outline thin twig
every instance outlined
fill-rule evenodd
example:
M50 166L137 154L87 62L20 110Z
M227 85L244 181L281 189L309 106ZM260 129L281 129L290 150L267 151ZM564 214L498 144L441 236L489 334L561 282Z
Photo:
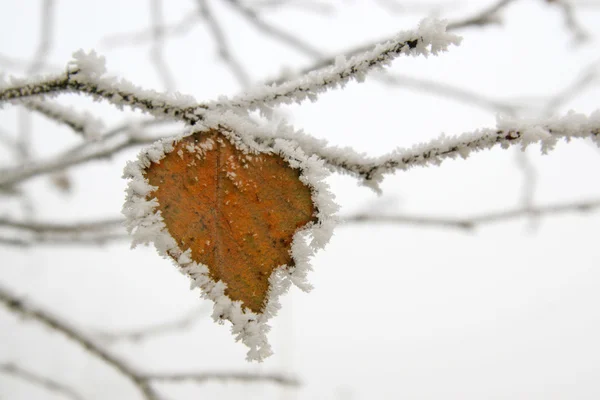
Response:
M38 374L12 363L6 363L4 364L0 364L0 373L21 379L35 386L43 388L48 391L53 392L74 400L82 400L85 398L74 389L65 384L59 382L54 379Z
M144 375L144 378L150 381L165 383L176 383L184 381L191 381L197 383L204 383L208 381L235 381L248 383L265 382L275 383L284 386L300 386L299 380L280 374L273 374L242 372L237 373L233 372L225 372L221 373L217 372L197 373L176 373L154 374Z
M258 30L276 39L285 43L291 47L313 58L321 58L323 53L309 44L303 41L297 37L278 28L270 24L260 17L258 13L238 0L225 0L231 5L233 9L239 12L251 24Z
M167 91L173 91L175 88L175 81L167 63L165 62L163 53L165 32L163 26L163 19L162 0L151 0L150 8L152 37L152 46L150 52L151 58L162 81L164 89Z
M174 332L183 331L196 323L201 315L206 315L208 305L204 304L191 310L181 317L171 320L132 330L118 332L106 331L98 331L96 334L97 338L108 343L113 343L119 341L126 341L137 342L158 336Z
M51 329L60 332L87 351L114 368L129 380L140 392L146 400L159 400L159 397L149 384L148 380L140 375L130 366L125 361L121 360L99 345L75 327L53 315L49 312L31 304L13 293L8 289L0 285L0 301L11 311L22 316L32 318Z
M413 214L373 214L359 213L342 217L343 224L349 225L356 224L369 224L376 223L393 224L439 228L449 228L465 230L471 230L483 225L505 222L529 216L543 217L575 212L589 212L596 211L600 206L600 199L593 199L586 201L579 201L567 202L538 206L533 206L526 208L517 208L493 212L488 212L464 218L448 217L421 216Z
M473 26L482 26L497 22L497 14L503 9L516 0L502 0L470 17L449 23L447 27L447 31L456 30ZM338 54L342 54L345 58L350 58L359 54L364 53L372 49L378 44L386 41L385 39L381 39L358 46L352 48L332 56L321 57L314 63L298 71L297 75L304 75L327 67L335 64L336 60L339 56ZM290 79L287 75L274 79L270 80L265 83L267 85L275 84L280 85Z
M94 232L112 229L123 226L123 218L109 218L101 220L88 222L64 223L21 221L10 219L11 218L0 217L0 227L11 228L24 231L41 234L46 233L75 233Z
M219 56L228 66L242 87L248 87L250 83L250 79L247 73L244 69L239 61L232 55L224 33L220 25L210 7L207 0L198 0L199 13L207 24L211 32L217 47Z

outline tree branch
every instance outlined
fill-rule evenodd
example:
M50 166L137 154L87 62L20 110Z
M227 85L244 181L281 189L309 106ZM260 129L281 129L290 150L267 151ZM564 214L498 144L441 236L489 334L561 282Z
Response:
M147 379L138 374L133 368L97 344L73 326L48 312L30 304L24 300L15 295L8 289L0 285L0 301L11 311L24 317L32 318L51 329L61 333L84 349L115 369L129 380L140 392L146 400L160 400L157 394L151 387Z
M56 393L75 400L82 400L85 398L72 388L55 380L27 370L15 364L9 363L0 364L0 373L21 379L31 384L45 389L48 391Z
M482 225L503 222L530 216L542 217L558 215L573 212L587 212L596 211L600 206L600 199L594 199L586 201L580 201L568 202L538 206L533 206L526 208L517 208L493 212L489 212L464 218L446 217L422 216L411 214L387 214L389 215L378 214L358 213L341 218L344 224L350 225L355 224L369 224L376 223L393 224L439 228L449 228L465 230L471 230Z

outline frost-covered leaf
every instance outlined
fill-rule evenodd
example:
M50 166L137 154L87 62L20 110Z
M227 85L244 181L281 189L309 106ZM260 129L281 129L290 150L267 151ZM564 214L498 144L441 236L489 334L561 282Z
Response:
M158 164L152 164L147 170L146 175L150 185L158 187L151 195L158 199L158 206L167 228L181 249L191 249L191 259L208 266L210 276L215 281L222 281L228 286L224 293L233 301L242 301L243 306L257 313L261 313L266 302L269 286L269 278L274 269L282 265L294 265L290 253L290 246L296 231L307 224L315 221L315 211L311 196L311 190L299 180L300 171L290 167L281 156L270 154L248 154L239 150L224 136L214 130L207 134L197 134L186 137Z
M153 242L160 254L170 257L192 280L192 287L201 287L204 296L215 302L213 317L216 321L228 320L233 323L232 332L249 347L248 359L261 360L272 353L265 336L269 329L265 322L279 310L278 296L286 291L292 283L304 290L311 288L305 279L309 266L308 261L316 249L322 247L330 238L333 218L329 218L336 209L322 179L326 170L321 160L305 156L293 141L278 141L270 147L262 147L250 140L244 141L230 129L218 127L172 140L159 141L143 151L137 162L130 162L125 169L125 176L131 179L123 211L127 218L128 227L134 238L133 244Z

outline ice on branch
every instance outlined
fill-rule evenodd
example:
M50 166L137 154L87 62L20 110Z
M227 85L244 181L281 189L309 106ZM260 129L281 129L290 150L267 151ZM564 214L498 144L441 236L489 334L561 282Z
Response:
M299 103L308 99L313 101L317 100L318 95L328 90L342 87L351 80L363 81L367 73L375 69L389 66L393 60L401 55L423 56L436 55L448 49L450 45L459 45L461 41L460 36L446 32L447 21L443 21L432 19L424 19L416 30L400 32L391 40L376 46L371 50L346 60L343 56L337 57L335 65L309 73L296 79L277 85L257 87L230 100L217 101L209 104L210 108L218 108L223 107L244 110L257 110L268 114L269 108L281 104Z

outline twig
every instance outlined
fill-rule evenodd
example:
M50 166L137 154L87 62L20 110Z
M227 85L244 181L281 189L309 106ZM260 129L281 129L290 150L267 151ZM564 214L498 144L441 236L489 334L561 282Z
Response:
M165 35L163 25L163 21L162 0L151 0L150 8L152 37L153 41L150 52L151 58L161 79L162 79L164 89L170 92L175 89L175 81L163 56L164 38Z
M495 112L511 115L515 114L518 107L515 105L486 97L478 92L473 91L441 82L437 82L425 79L412 77L386 72L385 71L377 77L385 83L396 85L406 88L414 88L419 90L446 97Z
M394 173L399 170L406 170L418 166L438 166L447 158L467 158L471 153L489 149L497 145L507 148L520 144L522 148L534 143L540 143L544 153L552 149L559 139L590 138L600 146L600 110L589 116L571 113L565 116L536 121L523 121L515 119L502 119L498 121L496 129L482 129L453 137L442 136L427 143L414 146L410 149L399 148L389 153L376 158L368 157L349 148L328 147L325 141L318 141L301 132L281 131L276 134L283 138L296 141L305 153L316 155L337 172L344 173L363 179L363 183L378 191L378 185L384 175ZM269 132L256 138L261 143L268 146L276 139Z
M247 87L250 83L250 79L247 73L243 68L241 64L231 53L224 33L214 14L208 4L207 0L198 0L199 12L202 17L207 23L216 44L220 58L227 64L242 87Z
M482 26L498 21L495 17L501 10L516 0L504 0L496 3L494 5L483 10L471 17L449 23L446 29L448 32L472 26ZM304 75L327 67L335 64L336 60L339 56L337 54L333 56L322 57L312 64L298 71L297 75ZM378 44L386 40L377 40L358 46L352 48L340 53L345 57L349 58L368 51ZM290 78L286 75L275 79L270 80L265 83L267 85L275 84L280 86Z
M94 118L88 113L78 113L73 108L60 105L60 104L51 102L47 100L28 99L21 102L28 109L38 112L48 118L60 124L64 124L70 128L75 132L80 134L89 139L97 138L103 125L101 120Z
M87 153L78 153L69 158L59 157L46 161L31 164L20 168L0 169L0 187L9 187L22 182L33 177L58 171L95 160L102 159L107 159L121 151L133 147L154 142L157 138L138 138L128 137L123 141L113 146Z
M238 11L241 15L245 17L247 21L260 31L276 39L285 43L303 53L313 58L320 58L323 56L322 52L315 48L311 45L288 33L280 29L275 27L263 20L257 12L243 4L237 0L225 0L231 5L234 10Z
M12 312L27 318L32 318L51 329L61 333L87 351L114 368L129 380L140 392L145 400L160 400L159 396L151 385L152 381L175 382L190 380L201 383L211 380L234 380L248 382L262 382L267 381L283 385L299 385L298 380L278 374L260 374L225 372L212 372L198 373L194 372L177 374L145 373L139 372L127 363L115 356L91 339L83 332L66 322L53 315L49 312L31 304L15 295L8 289L0 285L0 301Z
M66 223L39 222L31 221L19 221L7 218L0 217L0 227L6 227L40 234L47 233L75 233L94 232L112 229L123 226L123 218L110 218L102 220L88 222Z
M8 289L0 285L0 301L11 311L22 316L32 318L53 330L60 332L87 351L114 368L129 380L140 392L146 400L160 400L157 394L151 387L147 379L138 374L133 368L97 344L73 326L48 312L31 304L15 295Z
M424 20L420 25L417 30L401 32L389 41L379 44L363 54L355 56L348 60L343 57L337 58L336 65L320 70L312 71L303 76L289 80L277 86L265 86L252 88L246 92L229 100L213 102L208 104L210 109L227 108L239 108L245 110L259 110L264 111L273 106L281 104L300 103L305 100L309 99L314 101L320 93L333 88L342 87L352 79L363 81L366 75L373 70L390 64L392 60L402 55L436 55L447 50L452 45L458 45L461 39L457 36L446 32L444 21Z
M202 383L215 380L222 381L236 381L249 383L262 382L269 382L278 384L284 386L300 386L300 383L297 379L278 374L251 373L247 372L241 372L237 373L231 372L209 372L205 373L176 373L154 374L143 375L146 380L167 383L177 383L183 381L192 381L196 383Z
M562 10L565 23L566 27L573 33L575 41L581 43L589 39L589 35L578 22L575 16L575 8L571 1L567 0L547 0L548 3L557 4Z
M21 379L35 386L41 387L51 392L53 392L75 400L82 400L85 398L72 388L51 378L46 377L23 368L13 363L7 363L3 364L0 364L0 373Z
M539 217L550 216L573 212L587 212L596 211L600 206L600 199L594 199L586 201L578 201L553 204L542 206L532 206L528 208L517 208L493 212L489 212L469 217L460 218L452 217L444 217L420 216L412 214L395 214L383 215L359 213L340 218L344 224L382 223L429 227L438 228L450 228L466 230L470 230L482 225L504 222L524 217L533 216Z
M11 236L0 236L0 245L25 248L42 245L53 246L59 245L70 246L95 246L104 245L110 242L120 242L131 238L125 233L102 233L91 234L83 236L81 235L37 235L27 238L22 238Z
M206 304L195 308L179 318L164 322L133 330L118 332L100 331L95 334L99 339L108 343L112 343L118 341L127 341L136 342L172 332L185 330L198 321L198 316L206 314L207 309Z

